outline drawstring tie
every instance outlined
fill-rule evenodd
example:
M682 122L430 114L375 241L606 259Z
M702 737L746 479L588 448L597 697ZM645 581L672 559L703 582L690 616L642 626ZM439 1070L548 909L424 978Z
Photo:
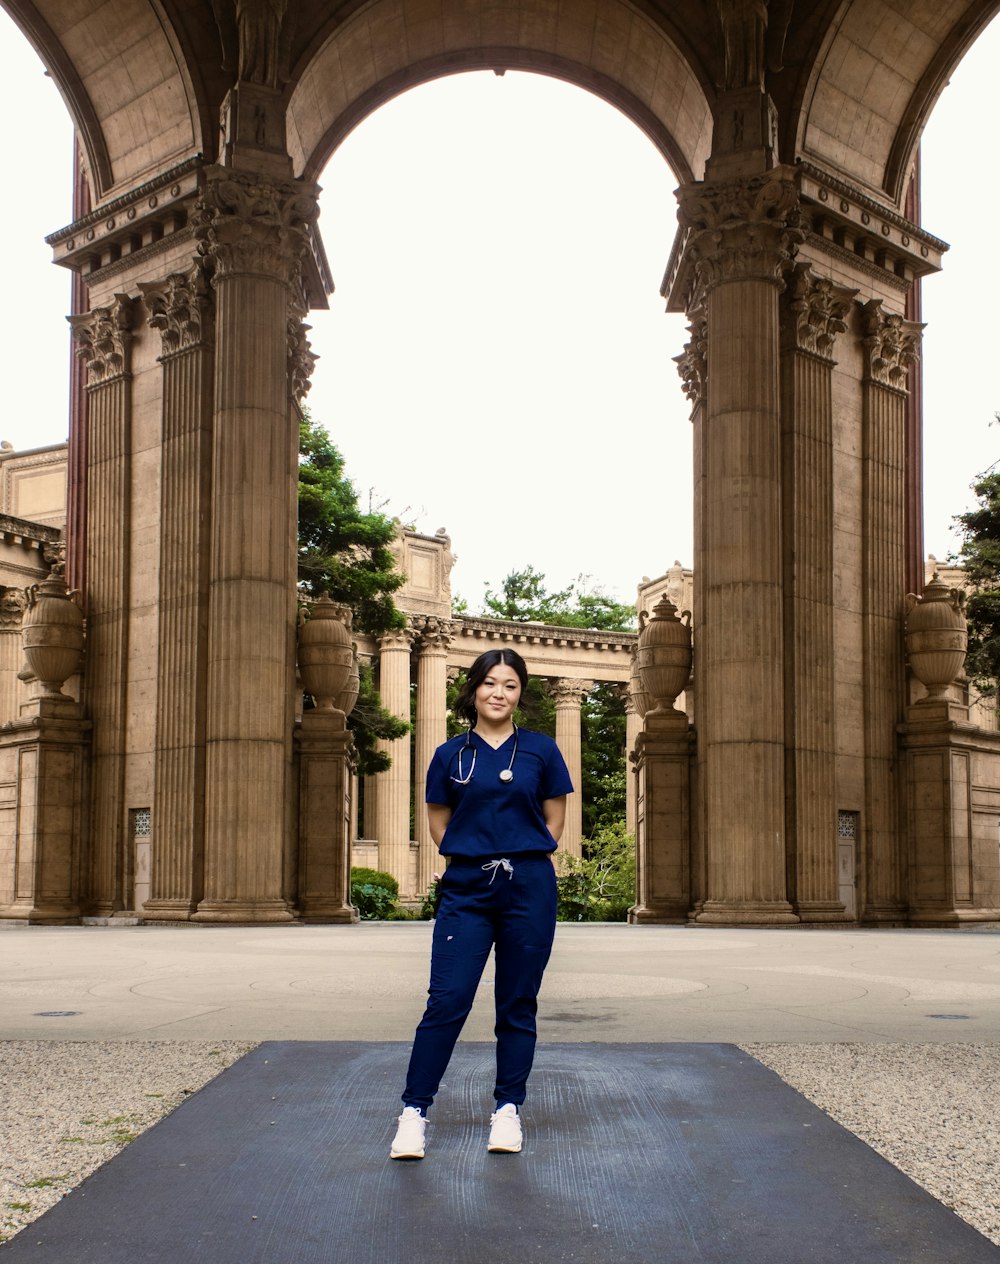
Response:
M492 871L490 881L491 885L499 869L503 869L508 874L508 879L512 879L514 869L509 859L503 858L490 861L481 866L484 871Z

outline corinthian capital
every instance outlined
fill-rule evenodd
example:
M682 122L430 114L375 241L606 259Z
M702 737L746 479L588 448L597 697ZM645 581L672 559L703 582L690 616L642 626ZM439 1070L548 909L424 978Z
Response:
M118 294L111 305L93 309L86 313L69 318L74 337L77 342L77 353L86 364L88 373L88 386L100 385L127 375L131 337L133 301L129 296Z
M404 650L409 651L414 641L416 634L415 629L409 625L404 628L394 628L380 634L377 639L379 648L381 652L396 650L400 651Z
M791 315L790 332L795 349L809 352L832 362L834 343L837 335L847 329L847 317L857 291L838 286L830 279L815 275L808 264L799 264L794 267L788 286L789 308Z
M690 232L685 248L690 255L696 271L699 290L707 291L723 282L752 279L767 280L779 285L803 235L800 225L799 196L794 182L784 171L776 170L765 175L725 183L688 185L680 191L679 221Z
M421 651L431 653L446 653L455 635L455 625L452 621L432 616L415 616L412 621L419 638L419 646Z
M0 630L14 630L20 628L26 604L25 590L13 587L3 586L0 589Z
M557 709L564 707L579 709L583 699L593 687L593 681L561 678L549 682L549 691L555 702Z
M164 357L185 351L204 342L208 336L211 313L211 293L204 267L198 263L187 273L175 273L158 282L139 284L143 302L149 315L149 326L160 331Z
M907 391L907 376L910 365L919 358L919 342L922 325L905 319L900 315L883 311L881 300L873 298L862 307L865 336L863 340L867 359L867 374L870 381L903 392Z
M318 213L317 199L308 187L223 168L213 168L194 214L194 230L201 254L213 264L217 274L260 274L281 279L296 291L300 288L303 261L310 249L310 229Z

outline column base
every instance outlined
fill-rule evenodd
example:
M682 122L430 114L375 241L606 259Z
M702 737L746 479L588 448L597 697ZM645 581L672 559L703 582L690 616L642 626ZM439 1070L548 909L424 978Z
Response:
M78 904L33 904L26 902L0 907L0 920L10 921L20 925L79 925L81 918L81 913Z
M904 927L910 924L908 907L895 902L866 907L859 920L860 924L868 926L880 926L888 928Z
M695 921L701 925L744 926L798 925L801 921L790 904L785 901L740 901L706 900L700 912L695 915Z
M838 901L797 901L794 907L802 924L845 924L854 925L858 922L855 916L847 912L843 904Z
M958 929L980 925L1000 922L1000 909L991 908L967 909L958 909L946 906L933 907L929 906L920 908L911 908L907 923L909 927L950 928Z
M232 900L212 900L202 901L195 912L190 915L190 921L209 923L287 923L297 920L284 900L251 901L240 899Z
M341 925L356 924L360 922L360 916L358 910L352 905L343 906L331 901L329 905L316 904L302 910L300 921L310 924L336 924Z
M160 899L147 899L143 906L143 920L154 920L160 922L186 921L191 919L198 907L198 903L190 900L164 898Z
M691 914L688 909L676 904L670 904L635 905L628 910L627 920L629 925L662 924L687 924L691 919Z

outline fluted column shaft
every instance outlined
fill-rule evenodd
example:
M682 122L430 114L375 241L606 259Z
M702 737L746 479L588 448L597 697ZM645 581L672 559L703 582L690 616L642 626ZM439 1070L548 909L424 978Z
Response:
M215 270L216 338L212 480L212 536L209 592L206 748L205 884L197 920L288 920L285 862L291 753L288 689L295 638L288 591L294 586L291 497L294 486L288 371L288 320L293 302L299 300L301 263L315 200L307 188L213 168L199 210L195 230Z
M120 294L111 305L70 319L88 372L87 565L87 656L84 699L93 727L91 762L90 893L85 901L95 915L108 915L124 909L126 897L126 812L124 800L124 742L127 702L131 449L131 376L129 370L133 300Z
M13 587L0 587L0 725L18 718L21 686L17 676L23 661L21 636L22 620L25 602L24 591Z
M707 320L707 385L702 445L701 512L694 570L702 573L702 608L699 618L699 745L703 759L708 895L700 920L774 923L796 920L787 899L785 864L782 535L778 301L793 236L788 227L798 202L793 185L784 173L774 171L767 176L720 186L690 186L681 193L681 220L691 231L688 247L693 256Z
M417 884L417 895L426 892L441 862L437 846L431 837L424 800L426 773L434 752L447 738L447 654L451 639L451 623L430 617L419 620L419 653L417 661L417 682L414 753L415 765L413 807L416 840L419 846Z
M584 697L593 686L591 681L561 679L552 683L551 690L555 701L556 741L566 763L575 791L568 797L565 826L559 845L564 854L582 856L582 757L581 704Z
M205 783L206 663L210 535L212 384L210 297L204 272L197 266L190 274L170 276L165 282L141 285L151 327L160 331L162 341L161 516L158 606L157 699L154 746L154 812L151 893L145 904L146 913L165 920L187 919L203 895Z
M862 479L864 719L865 741L865 880L864 921L896 924L905 918L905 881L896 782L897 725L903 720L905 700L901 624L906 581L905 499L906 491L906 372L917 356L919 327L898 315L884 312L876 299L864 306L866 365L863 408L863 474Z
M807 265L798 265L791 276L784 313L782 406L785 455L785 701L787 816L791 886L800 919L811 922L843 920L847 915L838 897L835 723L833 408L832 395L833 350L836 337L846 329L854 293L812 274Z
M379 747L389 755L392 762L388 770L378 774L375 810L379 860L379 867L397 879L401 896L412 896L414 884L410 874L411 740L409 733L398 739L379 742ZM399 719L410 722L410 653L414 634L411 629L397 629L380 636L379 691L382 705Z

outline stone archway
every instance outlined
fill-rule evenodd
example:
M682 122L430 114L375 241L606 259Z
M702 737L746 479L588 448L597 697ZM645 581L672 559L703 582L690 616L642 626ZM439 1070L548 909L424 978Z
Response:
M1000 917L1000 872L970 814L928 835L913 804L948 803L954 776L982 779L987 747L954 745L955 710L911 705L901 637L907 570L907 514L918 491L907 462L909 389L920 337L909 302L920 277L938 267L943 244L916 224L905 194L919 128L952 66L997 5L950 0L904 12L882 0L771 7L745 0L659 12L614 0L424 6L405 0L332 8L320 0L284 5L125 0L82 16L53 0L11 0L8 6L50 66L79 125L94 208L51 238L56 260L84 278L89 306L73 318L87 370L86 447L87 525L75 544L86 551L89 639L84 707L94 727L89 813L81 901L94 913L122 910L129 814L151 807L156 844L150 905L162 919L287 920L299 907L292 707L294 415L313 363L301 323L309 305L323 305L331 283L315 219L314 174L345 133L383 100L415 82L458 69L515 65L561 76L605 96L642 126L682 174L679 228L663 294L692 324L681 367L695 426L698 714L692 837L671 842L697 854L698 885L683 893L697 921L759 923L845 920L835 869L837 814L855 812L860 827L860 916L869 923L945 923Z

